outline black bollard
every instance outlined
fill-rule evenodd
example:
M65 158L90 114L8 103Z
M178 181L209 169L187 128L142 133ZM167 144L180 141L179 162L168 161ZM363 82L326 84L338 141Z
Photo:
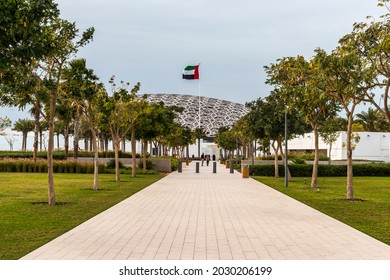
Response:
M180 159L178 162L178 173L182 173L182 162Z
M199 162L196 162L196 173L199 173Z
M217 162L214 161L213 164L213 173L216 173L217 169Z
M235 161L231 160L230 163L230 173L234 173L234 165Z

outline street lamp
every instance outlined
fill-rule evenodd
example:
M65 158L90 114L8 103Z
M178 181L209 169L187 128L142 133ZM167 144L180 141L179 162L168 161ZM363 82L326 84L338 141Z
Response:
M285 183L285 187L288 187L288 147L287 143L288 135L287 118L287 108L286 106L285 115Z

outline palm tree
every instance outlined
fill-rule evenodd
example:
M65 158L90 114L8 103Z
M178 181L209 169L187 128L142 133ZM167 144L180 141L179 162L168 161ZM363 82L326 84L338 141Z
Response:
M44 119L40 119L38 125L39 143L39 150L42 151L43 151L43 146L44 140L43 133L49 129L49 125L47 121ZM34 149L35 151L35 148Z
M362 124L365 131L377 132L380 131L380 126L381 118L379 113L378 110L374 109L370 107L371 108L368 108L367 112L363 112L356 114L356 120L357 122Z
M70 105L65 102L60 102L57 106L56 115L57 115L55 131L57 133L57 137L61 134L63 134L64 138L64 151L65 159L69 158L68 157L69 145L69 136L70 128L73 118L73 111ZM58 144L57 143L59 149L59 142Z
M200 158L200 139L206 136L206 133L202 127L199 127L194 130L194 135L197 140L198 138L198 158Z
M26 151L27 149L27 138L28 132L33 131L35 126L35 125L33 120L23 119L19 119L19 120L15 122L15 126L14 126L13 130L20 132L22 132L22 151Z
M85 98L85 94L88 89L86 85L86 80L91 78L92 74L91 70L87 69L85 59L75 59L70 62L68 67L64 69L64 81L63 85L64 89L67 93L67 105L72 112L73 110L73 120L74 130L73 137L74 135L73 147L74 151L73 156L76 161L78 157L80 131L81 120L83 116L83 109Z

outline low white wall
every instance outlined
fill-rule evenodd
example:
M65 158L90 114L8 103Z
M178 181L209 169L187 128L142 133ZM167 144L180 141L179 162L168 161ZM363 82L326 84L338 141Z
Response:
M386 132L356 132L356 134L360 136L360 141L356 145L355 149L353 152L353 159L380 161L389 162L390 160L390 133ZM314 133L308 133L304 135L291 140L288 143L289 150L314 150ZM341 132L337 140L332 146L331 159L334 160L345 160L347 156L345 147L346 137L346 132ZM329 154L329 145L325 144L320 137L319 146L320 149L326 149Z

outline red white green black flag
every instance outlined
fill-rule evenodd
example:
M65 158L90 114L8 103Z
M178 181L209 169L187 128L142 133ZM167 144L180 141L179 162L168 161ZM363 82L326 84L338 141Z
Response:
M199 79L199 65L194 65L196 66L187 66L183 71L183 76L182 74L183 79L193 80L194 79Z

